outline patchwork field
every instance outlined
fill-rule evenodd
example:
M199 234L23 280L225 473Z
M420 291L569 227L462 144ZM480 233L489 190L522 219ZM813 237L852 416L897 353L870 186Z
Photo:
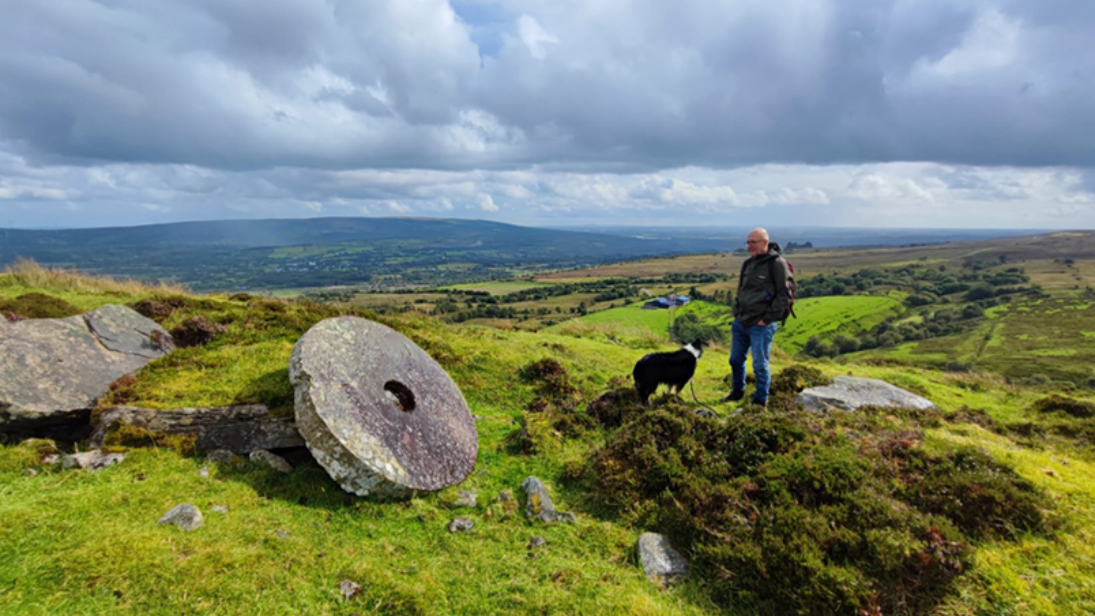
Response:
M1000 306L990 310L977 328L967 333L909 343L890 349L879 349L853 354L853 358L884 357L921 364L938 365L948 361L966 362L977 369L995 372L1012 379L1063 380L1082 382L1095 376L1095 301L1059 297Z

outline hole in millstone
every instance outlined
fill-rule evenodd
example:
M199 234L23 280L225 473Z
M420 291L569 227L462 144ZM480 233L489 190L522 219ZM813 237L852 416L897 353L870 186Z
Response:
M390 380L384 384L384 390L393 398L398 409L405 412L412 412L416 406L415 398L413 393L406 385L394 380Z

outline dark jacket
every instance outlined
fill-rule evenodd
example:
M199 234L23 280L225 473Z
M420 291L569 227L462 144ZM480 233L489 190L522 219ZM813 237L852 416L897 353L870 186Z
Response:
M779 245L770 241L767 253L756 257L751 257L742 264L737 295L734 305L734 317L745 327L750 327L762 320L767 324L781 321L790 303L790 292L787 285L788 270Z

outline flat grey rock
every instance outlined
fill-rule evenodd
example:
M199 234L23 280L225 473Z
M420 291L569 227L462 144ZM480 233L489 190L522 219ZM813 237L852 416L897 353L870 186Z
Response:
M667 538L661 534L647 532L640 535L637 545L640 560L646 577L661 588L670 585L687 577L688 573L688 564L686 559L671 546Z
M119 463L125 459L126 453L106 453L97 449L91 451L62 456L62 468L66 469L77 468L84 469L92 472L96 472L105 468Z
M287 474L292 472L293 467L282 457L265 450L258 450L251 452L249 457L251 461L267 466L276 471Z
M259 404L221 407L165 409L161 410L122 406L109 409L102 413L89 441L92 446L101 447L111 432L124 425L137 427L150 432L171 435L186 435L195 437L195 447L200 451L224 450L237 454L246 454L259 449L277 449L303 447L304 442L290 417L271 417L266 406Z
M158 524L172 524L185 531L190 531L201 527L204 523L204 518L197 506L187 503L174 506L158 520Z
M478 451L477 432L468 407L456 384L432 358L405 336L381 324L357 317L342 317L323 320L302 336L294 348L288 370L295 389L296 425L315 459L344 490L363 496L406 497L416 490L435 491L462 482L473 469Z
M349 580L342 580L339 585L339 592L345 600L349 600L361 594L362 590L361 586Z
M81 315L59 319L30 319L9 323L0 331L0 432L48 435L74 421L86 421L87 413L108 390L111 382L172 351L171 337L157 323L124 306L108 305ZM78 438L86 438L86 432Z
M816 411L839 410L851 411L864 406L871 406L925 410L935 408L935 404L927 399L881 380L857 377L837 376L830 385L803 390L796 398L796 402L802 405L807 410Z

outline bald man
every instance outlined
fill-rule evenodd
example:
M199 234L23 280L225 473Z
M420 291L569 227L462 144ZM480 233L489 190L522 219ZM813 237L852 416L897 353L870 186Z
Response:
M778 244L769 241L768 231L758 227L748 234L746 245L750 256L742 265L737 295L734 305L734 321L732 325L732 342L729 362L731 367L733 384L731 393L721 400L725 402L741 400L745 393L745 364L747 353L752 355L756 386L752 399L753 403L765 406L768 398L770 379L769 357L774 336L790 304L790 292L787 284L789 271Z

